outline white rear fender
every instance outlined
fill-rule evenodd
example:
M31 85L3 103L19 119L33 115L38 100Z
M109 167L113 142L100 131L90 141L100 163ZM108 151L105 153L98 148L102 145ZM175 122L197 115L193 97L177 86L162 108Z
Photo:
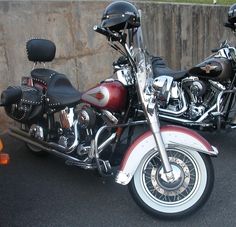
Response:
M218 153L217 149L209 144L204 138L194 131L183 127L177 126L163 126L161 130L162 137L166 147L167 148L172 146L187 149L195 150L196 152L200 152L205 153L212 156L216 156ZM128 184L132 178L139 164L145 155L151 151L155 152L156 145L151 131L146 132L136 139L126 152L122 161L120 168L116 177L116 182L124 185Z

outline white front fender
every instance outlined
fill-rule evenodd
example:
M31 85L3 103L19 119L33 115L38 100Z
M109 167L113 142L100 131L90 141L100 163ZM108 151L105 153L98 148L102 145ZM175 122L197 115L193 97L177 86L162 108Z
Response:
M155 140L151 132L152 131L148 131L143 134L135 140L131 146L127 150L121 163L120 168L116 177L116 182L124 185L128 184L132 178L139 164L145 155L152 150L156 148ZM191 149L197 151L195 152L200 152L205 153L212 156L216 156L218 153L217 149L209 144L207 140L206 140L200 135L194 131L183 127L178 126L174 126L165 126L161 128L162 137L166 147L170 145L175 146L180 146L187 149Z

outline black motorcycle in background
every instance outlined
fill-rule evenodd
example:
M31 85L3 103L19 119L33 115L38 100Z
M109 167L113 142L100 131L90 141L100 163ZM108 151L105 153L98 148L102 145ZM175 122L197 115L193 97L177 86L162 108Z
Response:
M175 71L169 68L161 57L149 57L152 64L154 80L155 81L166 88L166 92L163 95L161 100L164 101L159 103L159 115L160 119L193 128L204 130L217 130L231 128L236 128L236 108L235 104L236 100L236 48L225 41L218 48L213 50L213 54L205 59L204 61L188 70L182 71ZM228 14L228 22L224 25L229 28L234 32L236 28L236 3L230 7Z

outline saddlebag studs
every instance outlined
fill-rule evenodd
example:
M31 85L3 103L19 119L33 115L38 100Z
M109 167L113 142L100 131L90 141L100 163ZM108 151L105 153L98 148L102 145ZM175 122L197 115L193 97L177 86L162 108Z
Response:
M9 105L5 106L5 110L8 116L19 122L26 122L31 120L35 118L39 115L40 115L43 109L42 102L42 92L36 88L23 85L16 88L20 89L22 94L20 100L15 99L15 102Z

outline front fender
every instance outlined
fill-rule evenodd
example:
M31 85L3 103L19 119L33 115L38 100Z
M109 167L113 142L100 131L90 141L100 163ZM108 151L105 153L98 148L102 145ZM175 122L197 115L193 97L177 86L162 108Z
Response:
M200 135L194 131L184 127L168 125L160 128L161 132L164 143L166 147L170 146L170 145L174 146L178 146L183 148L188 149L196 150L196 152L201 152L215 157L218 153L217 149L209 144L207 140ZM120 166L120 168L116 177L116 182L124 185L128 184L132 178L139 164L145 155L156 147L155 141L151 131L147 131L136 139L126 152Z

